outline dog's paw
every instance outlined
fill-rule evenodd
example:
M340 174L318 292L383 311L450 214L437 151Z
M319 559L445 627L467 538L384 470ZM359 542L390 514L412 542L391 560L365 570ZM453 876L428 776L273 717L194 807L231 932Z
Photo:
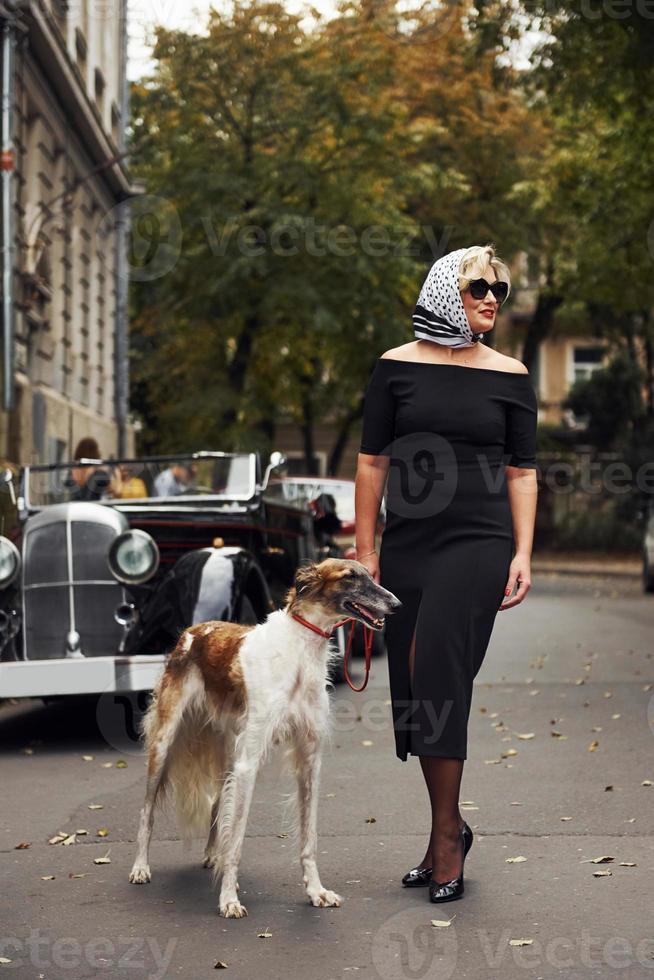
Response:
M151 873L148 865L134 865L129 876L129 882L136 884L149 883L151 880Z
M333 891L323 888L322 887L319 891L309 896L312 905L316 907L340 907L343 902L343 898Z
M215 855L205 853L203 861L203 868L214 868L217 862L217 856Z
M219 909L220 915L221 915L227 918L240 918L248 915L246 907L237 901L229 901L220 905Z

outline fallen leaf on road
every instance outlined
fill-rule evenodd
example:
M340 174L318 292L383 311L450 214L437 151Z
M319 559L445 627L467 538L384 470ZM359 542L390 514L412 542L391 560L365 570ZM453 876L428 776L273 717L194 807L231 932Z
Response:
M605 691L603 695L604 698L607 699L612 697L612 692L609 691Z
M71 834L66 837L62 842L62 846L69 846L76 843L76 834Z
M433 919L431 921L431 925L438 928L442 928L449 927L456 916L457 915L453 915L451 919L447 920L443 920Z
M627 867L635 867L637 866L636 862L620 862L620 866Z
M13 848L19 850L23 849L27 849L31 846L31 842L21 842L17 845Z
M113 767L113 763L111 762L105 762L107 763L103 763L102 766L104 768L109 768Z
M13 961L9 958L0 956L0 964L5 965L11 964L12 962Z
M119 769L127 768L128 766L127 762L121 759L116 762L116 768L121 768Z
M282 833L277 835L277 837L280 839L284 839L288 838L289 835L286 833Z
M596 751L599 746L599 742L597 740L593 740L588 747L588 752L592 752Z
M79 836L84 836L88 834L88 830L84 829L76 829L75 834Z
M518 751L512 748L505 751L507 752L501 753L501 757L504 758L512 757L517 755Z
M99 810L103 809L103 805L97 804L89 804L87 808L91 810Z
M559 819L564 822L571 821L573 818L569 816L564 816Z
M606 792L614 791L613 790L613 785L607 785L604 790Z
M110 851L109 849L104 856L94 859L94 864L98 865L102 865L111 863L109 856Z
M48 840L49 845L61 844L69 835L67 833L59 831L59 833Z
M615 860L613 856L601 856L596 858L590 859L584 859L579 863L591 863L596 864L609 863Z
M540 693L538 689L534 689L529 692L529 695L532 696L538 695Z
M616 720L620 718L621 716L621 714L619 713L615 713L611 715L612 720Z
M485 764L501 764L502 760L501 758L497 759L493 759L485 760Z
M80 879L86 877L90 873L69 873L68 877L70 878L68 879Z
M82 758L83 761L88 761L86 762L94 761L94 756L92 755L83 755Z
M602 731L602 726L595 726L590 730L597 733L598 733Z
M528 859L524 856L518 856L505 859L507 864L508 863L522 863L526 861Z
M551 736L560 739L566 739L569 737L556 730L552 729L551 732Z
M370 740L364 740L360 743L364 746L368 747L373 746L374 742Z
M214 965L214 969L224 969L228 968L228 964L226 962L222 961L217 961Z
M517 939L512 939L508 942L510 946L524 946L533 944L533 939L519 938Z
M535 733L516 733L517 737L518 738L522 740L529 740L535 737Z
M55 876L53 875L48 875L44 876L41 876L41 880L47 881L54 880L55 880Z
M475 811L479 810L479 807L473 804L460 804L460 809L467 811Z
M647 779L645 780L643 780L641 784L643 786L652 786L653 784L651 780Z
M369 824L376 823L376 818L374 817L368 817L365 822Z
M612 872L609 870L604 870L602 871L597 871L593 872L593 876L595 877L599 877L612 876Z
M643 686L642 690L645 692L647 692L651 690L652 688L652 684L647 684Z
M272 938L272 933L268 931L264 931L264 932L257 934L257 938Z
M34 749L30 747L27 747L23 748L22 752L27 755L30 756L34 754Z
M103 838L108 836L110 831L106 828L101 828L96 832L96 836Z

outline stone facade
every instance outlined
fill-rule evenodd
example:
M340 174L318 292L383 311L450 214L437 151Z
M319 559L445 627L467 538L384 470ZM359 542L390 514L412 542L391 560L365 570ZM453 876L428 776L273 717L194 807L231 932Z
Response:
M80 437L95 437L104 456L131 451L133 440L127 418L125 283L116 270L123 241L120 229L131 190L124 162L124 115L126 103L126 0L33 0L19 4L16 16L5 21L15 33L12 100L15 173L13 180L14 232L14 408L0 426L0 455L20 463L47 463L70 458Z

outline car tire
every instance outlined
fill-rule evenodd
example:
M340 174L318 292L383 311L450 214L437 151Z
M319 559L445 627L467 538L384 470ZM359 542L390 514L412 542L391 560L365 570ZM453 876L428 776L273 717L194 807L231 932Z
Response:
M644 591L647 593L654 593L654 569L648 564L647 557L644 557L643 562L643 581Z
M337 648L339 656L331 662L329 670L329 679L333 685L345 683L344 657L345 657L346 639L345 627L339 627L335 632L331 644Z
M243 625L257 625L259 622L255 608L250 599L247 595L243 595L241 599L238 622Z

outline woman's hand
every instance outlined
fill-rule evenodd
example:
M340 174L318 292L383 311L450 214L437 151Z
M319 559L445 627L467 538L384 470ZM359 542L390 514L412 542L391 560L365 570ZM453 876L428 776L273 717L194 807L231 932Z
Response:
M521 603L526 596L531 586L530 555L516 554L511 562L508 580L505 589L505 596L500 606L498 611L510 608ZM518 586L516 594L510 598L512 592L517 583Z
M376 551L374 551L362 558L356 558L369 572L376 584L380 584L380 579L379 558Z

